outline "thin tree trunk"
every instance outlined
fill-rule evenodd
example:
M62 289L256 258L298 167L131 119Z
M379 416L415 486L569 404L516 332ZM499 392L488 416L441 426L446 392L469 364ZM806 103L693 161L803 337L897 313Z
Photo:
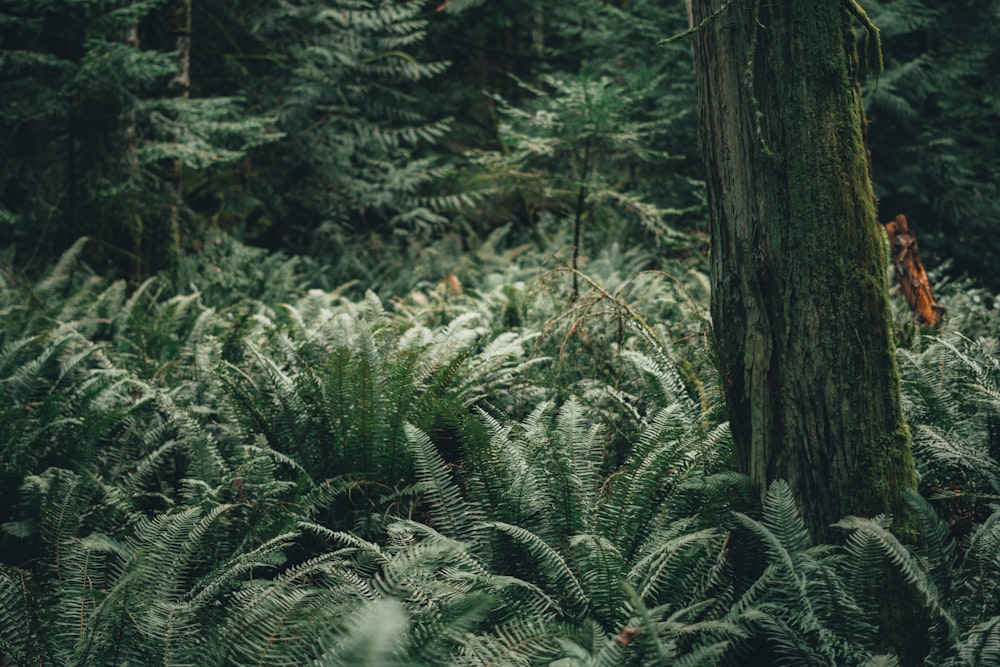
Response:
M168 26L174 36L177 72L171 83L171 91L176 95L186 98L190 95L190 65L191 43L192 13L192 0L173 0L167 9Z
M108 129L106 177L112 187L120 188L122 193L108 202L111 206L105 209L105 215L113 221L115 225L131 233L133 248L132 277L134 281L140 280L143 274L143 222L129 185L139 172L138 153L138 136L135 109L126 102ZM120 42L134 49L139 49L139 25L135 22L121 29L118 36ZM131 4L133 0L127 0L126 4Z
M726 390L738 467L762 490L774 479L785 479L795 491L811 533L819 541L840 541L832 524L847 515L891 514L906 532L904 492L917 484L909 437L901 409L899 378L890 336L884 247L880 234L863 135L863 108L856 76L858 64L847 1L695 0L692 5L699 112L711 217L712 313L718 364ZM887 628L887 644L913 665L919 641L905 647L897 629ZM909 607L897 610L894 623L905 624ZM898 590L889 597L902 604Z
M173 95L187 99L190 95L191 82L190 77L192 0L173 0L167 9L168 26L174 35L177 69L177 73L170 85L170 91ZM184 182L183 166L180 160L173 160L171 164L173 193L173 200L169 206L167 220L169 237L170 257L175 260L180 255L181 232L180 209L183 196Z

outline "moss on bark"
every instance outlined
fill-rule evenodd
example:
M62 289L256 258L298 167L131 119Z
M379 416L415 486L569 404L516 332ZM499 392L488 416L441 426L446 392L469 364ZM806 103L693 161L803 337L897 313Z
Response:
M830 542L840 538L830 526L845 515L891 514L911 537L903 491L917 483L908 434L901 410L899 380L890 332L884 244L878 223L864 134L854 35L845 4L838 2L736 2L721 10L726 0L694 2L694 24L715 14L694 37L700 120L711 215L712 313L719 367L726 393L739 466L762 491L773 479L786 479L802 504L806 521L815 539ZM912 638L886 636L886 645L912 656ZM912 606L897 586L889 602L906 614Z

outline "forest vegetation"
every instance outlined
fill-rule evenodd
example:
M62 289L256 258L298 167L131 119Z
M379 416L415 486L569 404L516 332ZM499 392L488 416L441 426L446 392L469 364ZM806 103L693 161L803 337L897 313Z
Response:
M1000 1L867 0L863 7L880 32L884 71L860 60L874 188L882 223L905 213L917 235L945 321L938 329L922 325L893 286L888 323L918 483L906 496L907 525L887 514L842 516L817 540L810 500L779 478L759 492L737 462L711 313L709 194L700 145L691 34L684 4L643 0L0 0L0 665L551 665L906 665L880 641L884 576L895 571L921 609L911 633L927 645L924 664L946 667L1000 665L1000 273L995 219L1000 207ZM859 23L858 48L871 54Z

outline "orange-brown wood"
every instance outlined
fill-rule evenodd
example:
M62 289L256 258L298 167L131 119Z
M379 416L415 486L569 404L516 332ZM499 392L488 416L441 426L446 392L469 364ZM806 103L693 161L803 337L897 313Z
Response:
M945 309L938 305L932 291L926 272L920 259L916 236L909 228L905 215L900 214L892 221L885 224L888 235L896 277L901 290L911 309L915 314L918 323L930 327L937 328L943 320Z

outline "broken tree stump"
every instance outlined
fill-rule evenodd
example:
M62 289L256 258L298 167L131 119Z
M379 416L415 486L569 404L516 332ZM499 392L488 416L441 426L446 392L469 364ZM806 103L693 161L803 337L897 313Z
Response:
M896 278L903 294L911 309L915 314L918 324L936 328L941 324L946 310L937 304L924 268L919 256L917 241L914 233L910 231L905 215L900 214L895 219L885 225L888 236Z

